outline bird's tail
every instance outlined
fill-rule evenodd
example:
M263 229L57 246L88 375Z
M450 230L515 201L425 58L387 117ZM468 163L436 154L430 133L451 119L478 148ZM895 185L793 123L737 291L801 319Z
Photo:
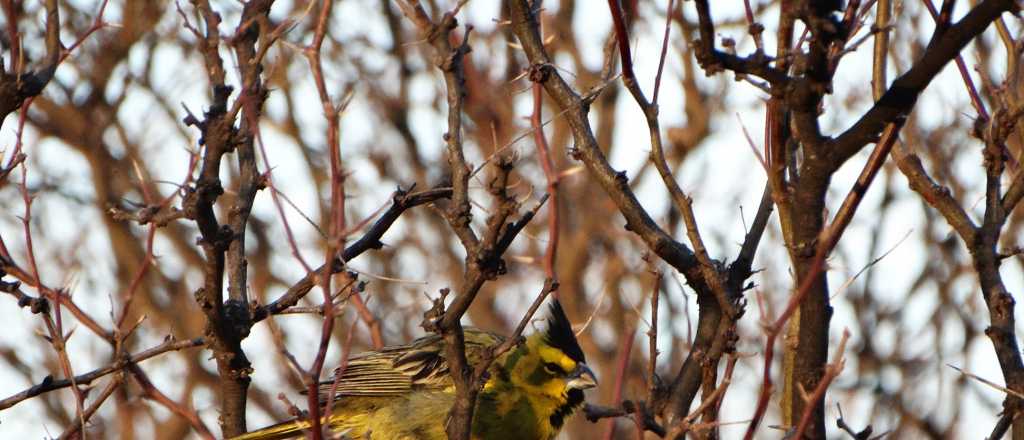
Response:
M228 439L229 440L279 440L300 437L304 431L310 427L310 422L303 420L290 420L253 431Z

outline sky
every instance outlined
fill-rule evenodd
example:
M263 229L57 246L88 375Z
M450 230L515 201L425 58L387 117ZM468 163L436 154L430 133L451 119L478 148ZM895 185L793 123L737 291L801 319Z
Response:
M764 122L763 93L748 84L732 84L733 91L723 97L734 116L715 119L711 135L677 174L681 187L692 194L699 222L713 227L719 236L710 241L713 258L733 257L760 198L765 177L743 134L745 128L759 145ZM875 274L878 288L892 290L894 303L900 303L920 265L928 258L914 238L920 236L920 210L912 196L899 201L891 220L875 231L880 191L871 190L842 241L843 258L834 260L829 285L840 287L877 255L867 255L863 244L871 234L881 234L889 262ZM148 139L145 149L167 164L186 164L188 144L168 147L163 140L177 132L180 115L171 118L156 111L152 99L141 93L131 93L121 116L127 129ZM40 139L29 129L25 138L31 166L45 166L66 191L90 199L89 172L84 160L56 140ZM288 182L286 193L294 203L315 218L317 196L291 141L270 129L264 131L266 142L281 146L270 153L275 179ZM171 48L158 50L153 63L178 66L155 80L161 89L178 97L195 112L207 105L203 66L194 62L181 62L181 55ZM918 109L937 125L955 118L967 118L967 98L955 69L948 66L919 101ZM615 143L635 148L617 148L610 161L616 169L637 170L647 158L649 147L642 113L627 105L620 107ZM413 132L428 146L427 157L441 158L440 116L430 111L430 101L441 85L434 77L418 78L411 96L423 107L415 109ZM1001 374L988 340L980 337L967 358L937 359L925 368L948 379L956 375L945 364L964 366L979 376L1001 383ZM28 400L0 414L0 436L16 434L31 438L60 434L62 427L38 422L39 405ZM43 267L44 274L54 285L76 284L76 295L87 299L82 305L95 316L105 316L110 305L101 277L87 273L69 275ZM576 19L582 50L589 65L601 65L601 45L611 22L602 4L600 8L581 8ZM50 240L82 240L82 252L93 257L98 273L113 271L102 236L81 236L78 228L69 228L64 219L44 216L39 219ZM868 93L869 44L842 62L836 81L837 96L826 98L827 108L838 108L847 91ZM645 91L651 91L660 45L660 26L640 26L633 42L636 72ZM356 95L342 119L342 151L361 147L376 136L364 97ZM339 2L334 27L339 33L374 37L385 25L360 2ZM15 346L37 337L39 319L9 301L0 301L0 319L7 324L0 345ZM725 420L747 420L753 409L753 398L759 379L753 374L738 376L722 411ZM677 58L668 59L660 99L663 125L684 120L677 77L683 72ZM831 212L836 208L868 156L865 150L842 168L832 183ZM962 424L962 437L973 438L971 427L991 428L996 421L973 393L964 396L969 423ZM482 30L494 26L497 2L473 1L464 10L462 20ZM837 415L834 403L841 400L847 420L858 426L868 422L856 417L869 409L870 401L831 393L827 408L830 421ZM70 347L72 358L82 360L81 372L104 363L105 346L84 338ZM637 192L649 212L664 212L668 200L660 183L649 174ZM24 252L17 212L0 213L0 233L17 256ZM914 303L902 304L909 327L926 325L935 298L920 294ZM317 257L317 236L294 211L287 212L308 259ZM158 385L173 388L178 365L174 361L143 364ZM823 118L823 130L831 135L846 128L865 107L832 113ZM0 395L6 397L31 385L19 375L0 364ZM778 246L762 246L755 267L787 267L787 257ZM209 427L216 427L216 397L204 391L193 400ZM1024 274L1019 263L1004 264L1002 273L1010 292L1024 292ZM830 334L834 346L845 328L854 328L854 318L843 307L837 307ZM299 117L306 124L311 142L317 142L325 124L314 106ZM388 200L391 187L355 196L366 212ZM270 339L265 326L257 326L245 344L246 350L267 349ZM185 171L184 165L155 168L156 180L181 181ZM737 17L741 12L738 2L714 2L716 18ZM11 115L0 130L0 150L13 146L15 134ZM99 224L101 213L86 208L75 214L77 224ZM745 33L733 29L720 34L737 40L741 52L749 51L752 45ZM969 158L960 165L965 175L983 178L977 158ZM431 293L449 282L412 273L409 278L427 280L422 289ZM256 213L275 217L270 197L261 197L255 208ZM27 360L41 360L38 343L18 352ZM314 347L291 346L298 359L312 359ZM758 371L762 359L755 356L740 362L747 372ZM981 302L975 285L961 286L968 302ZM272 93L267 103L267 112L284 111L280 98ZM299 328L319 325L313 319L297 318L286 324ZM884 351L888 329L880 327L872 337ZM362 188L369 188L380 176L354 175ZM723 427L725 439L742 433L746 424ZM281 266L292 268L294 280L304 274L285 254ZM73 70L59 69L59 81L75 83ZM135 54L126 69L136 68L146 61L143 53ZM168 13L161 26L181 26L177 15ZM278 370L277 366L256 358L257 371ZM329 84L339 84L346 72L328 72ZM58 202L40 198L35 209L45 211ZM852 368L848 367L836 383L850 383ZM253 426L271 421L257 414L249 418ZM747 320L742 331L757 332L754 319ZM763 22L769 31L775 29L770 11ZM741 352L760 353L759 346L741 346ZM1000 399L999 392L983 388L989 399ZM759 432L764 439L778 436L764 427ZM677 300L690 302L691 314L697 311L692 296ZM735 182L751 182L737 195ZM146 333L144 337L157 342L163 335ZM472 56L486 58L489 54L477 49ZM158 239L157 254L169 244ZM936 381L923 384L923 389L941 386ZM701 79L701 83L714 88L714 80ZM853 334L849 346L865 335ZM942 414L942 403L934 402L937 414ZM891 77L899 73L895 64L890 66ZM967 8L962 3L955 14L962 15ZM958 335L945 335L954 346ZM747 218L735 215L742 205ZM174 270L174 260L168 260L166 270ZM520 115L530 112L524 100ZM668 2L653 2L660 11ZM110 14L120 13L114 2ZM317 99L306 83L310 99ZM692 15L692 3L683 6ZM339 356L333 348L330 360Z

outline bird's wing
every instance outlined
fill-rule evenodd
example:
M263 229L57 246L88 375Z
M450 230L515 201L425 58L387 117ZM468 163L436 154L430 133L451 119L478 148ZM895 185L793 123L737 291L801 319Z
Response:
M403 395L413 390L431 389L440 390L453 386L444 352L446 344L443 338L437 335L429 335L405 345L386 347L378 351L365 352L350 358L345 366L337 383L336 396L374 396L379 397ZM476 329L465 329L466 356L471 365L490 347L501 343L505 337ZM326 399L334 385L334 378L320 384L321 399Z

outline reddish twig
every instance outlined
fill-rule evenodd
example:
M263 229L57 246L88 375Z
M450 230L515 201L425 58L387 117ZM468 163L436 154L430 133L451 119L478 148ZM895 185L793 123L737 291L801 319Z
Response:
M662 76L665 63L667 56L668 43L670 34L671 27L672 13L674 5L674 0L669 0L666 11L666 18L661 50L652 96L652 105L657 106L659 95Z
M84 438L84 435L78 436L84 425L98 410L102 405L123 383L124 379L123 374L116 374L93 401L88 408L86 408L84 414L62 433L58 440L64 440L76 438Z
M130 364L136 364L168 352L197 347L205 344L204 338L196 338L178 341L168 336L162 344L135 354L129 355L113 363L74 377L74 381L67 379L54 380L51 376L47 376L39 383L25 390L0 401L0 410L6 409L27 399L52 391L68 387L74 383L86 385L97 379L115 372L120 371Z
M718 421L710 421L698 424L692 423L706 410L710 408L715 408L717 413L717 408L719 408L731 383L732 376L738 359L734 354L729 357L726 366L724 376L717 387L703 399L698 407L669 430L665 437L671 439L693 430L713 428L717 426Z
M634 415L639 415L640 417L631 418L636 422L641 424L644 431L649 431L660 437L666 437L666 432L665 428L658 424L643 402L638 403L627 400L624 400L619 408L606 407L589 404L585 404L583 410L584 415L588 421L596 422L602 419L624 417Z
M902 126L902 121L889 125L873 152L853 187L849 192L829 227L823 230L820 235L814 258L806 275L795 292L790 298L782 314L766 329L765 344L765 358L761 390L758 399L754 414L745 435L745 439L751 439L766 410L772 388L771 369L774 353L775 339L806 296L811 291L811 287L818 277L823 276L825 260L834 248L854 215L860 203L898 138L899 131Z
M500 345L493 347L481 357L476 366L473 373L476 380L482 380L493 361L522 342L522 334L528 324L532 319L536 312L543 303L547 296L558 289L558 283L549 277L545 281L540 293L535 297L534 301L520 320L513 332Z
M657 347L659 308L659 301L662 276L662 272L652 269L650 271L654 277L650 301L651 309L650 328L647 333L648 337L648 347L649 353L647 377L648 376L648 391L647 402L654 402L658 392L659 383L659 379L657 375L657 358L659 354Z
M344 187L345 175L342 169L342 162L340 148L340 115L343 105L335 105L328 93L322 67L321 50L326 35L333 2L323 1L315 28L313 41L303 50L313 73L314 81L327 123L326 139L329 152L331 198L327 249L325 253L325 262L319 278L323 295L323 320L318 352L309 371L308 400L311 439L320 440L323 436L320 413L320 378L334 327L335 310L331 293L331 269L338 250L344 250L347 231L345 212L345 192ZM365 309L360 297L357 301ZM350 285L356 281L352 278Z
M810 423L814 409L824 396L826 390L831 383L841 372L845 365L845 358L844 356L846 343L850 335L849 330L844 331L834 357L834 361L825 367L825 372L814 391L807 399L807 404L798 424L795 431L793 438L800 439Z
M665 158L656 103L648 101L640 87L633 68L629 43L628 29L624 20L623 13L618 0L608 0L619 50L623 82L646 117L652 147L649 159L655 166L676 208L682 216L703 281L715 296L719 306L730 320L737 316L737 312L733 306L719 274L704 245L692 207L692 199L682 191ZM667 53L663 51L660 55L664 58Z
M380 241L383 236L406 210L418 206L431 203L451 196L452 192L451 188L439 188L417 192L408 192L413 189L405 190L399 188L392 196L392 201L390 206L360 238L344 249L331 264L326 264L309 273L290 287L281 297L257 309L252 319L257 322L271 315L277 314L293 306L313 288L315 284L316 274L322 273L326 267L333 273L341 272L344 268L344 262L352 260L370 249L380 249L384 244Z
M533 101L533 111L530 118L530 122L533 129L535 143L547 182L547 193L549 197L548 216L548 222L549 236L544 258L544 265L546 277L557 281L556 264L557 254L560 232L558 193L559 177L550 154L548 143L543 131L542 120L542 108L543 98L541 85L536 82L532 85Z
M188 408L183 405L176 402L154 386L145 373L139 366L133 363L128 365L128 371L131 372L135 380L139 385L143 392L144 397L155 401L173 413L187 420L189 423L203 439L210 440L214 440L215 437L199 417L196 411Z
M622 345L620 346L618 359L616 363L616 375L613 390L613 406L620 406L622 399L622 394L631 351L635 338L635 330L629 327L622 335ZM608 419L606 426L606 430L602 438L606 440L612 440L615 430L615 419ZM642 422L637 425L642 427Z
M82 426L85 426L84 407L85 396L75 381L75 376L70 358L66 348L66 336L63 329L63 316L61 312L61 301L55 301L52 311L47 311L41 314L48 332L48 341L58 356L63 374L71 383L72 394L75 398L76 412L77 417ZM27 177L27 168L22 165L21 180L19 187L24 206L24 214L21 219L25 241L27 258L31 273L36 286L43 286L40 275L34 251L33 236L31 229L32 207L33 198L29 193L26 181ZM17 137L21 137L20 130Z
M124 323L138 288L141 284L142 280L152 264L154 258L153 251L153 247L157 225L156 223L150 223L148 228L146 239L146 248L139 268L122 296L123 303L120 315L115 324L114 329L117 342L114 350L118 350L123 344L123 339L127 337L123 330ZM135 169L140 185L146 204L151 206L154 202L150 189L136 162ZM172 195L166 200L171 200Z

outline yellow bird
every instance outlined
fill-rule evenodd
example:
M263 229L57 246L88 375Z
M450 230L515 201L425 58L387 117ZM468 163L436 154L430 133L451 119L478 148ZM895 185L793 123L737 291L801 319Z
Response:
M327 423L331 431L342 433L353 440L446 440L445 424L456 395L444 352L446 343L440 336L430 335L407 344L359 354L350 359L339 380L335 402ZM487 381L478 396L472 426L472 440L534 439L553 440L566 420L584 401L583 390L597 386L595 376L585 363L585 357L561 305L555 300L551 305L547 329L527 337L525 341L496 359L489 368ZM301 437L310 425L307 420L292 420L232 438L235 440L268 440ZM488 348L499 345L505 337L475 329L465 329L466 354L470 364L475 366ZM333 380L320 383L324 402L333 384Z

